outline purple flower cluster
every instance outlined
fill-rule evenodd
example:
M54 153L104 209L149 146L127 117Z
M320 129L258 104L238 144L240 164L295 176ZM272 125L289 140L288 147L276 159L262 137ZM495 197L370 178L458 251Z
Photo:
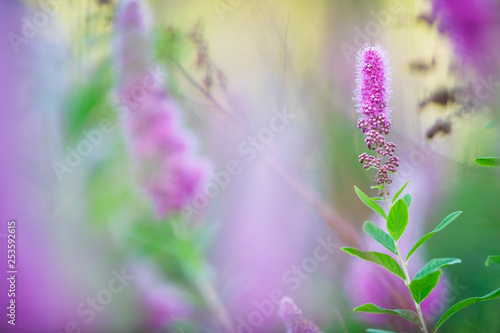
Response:
M195 139L190 134L180 123L180 109L168 94L158 88L145 93L144 98L136 109L132 110L127 120L130 137L130 147L135 159L140 183L153 201L156 212L160 218L176 211L180 211L193 197L204 181L208 170L207 163L196 155L194 148ZM129 92L132 87L123 91Z
M368 45L358 51L357 58L357 76L356 80L357 86L354 98L360 117L357 125L365 135L365 142L368 148L376 151L377 156L373 156L366 153L360 154L359 159L360 163L364 163L364 169L371 167L378 169L375 181L377 185L387 185L393 182L388 174L395 172L399 164L399 160L394 154L396 146L393 142L386 142L385 135L388 134L391 128L391 123L389 116L388 101L390 97L390 92L388 87L389 79L389 68L385 51L378 45L373 47ZM383 159L386 155L390 157L384 163Z
M287 333L322 333L317 326L310 321L305 319L301 311L295 304L292 299L288 297L284 297L280 303L279 314L282 318L284 322L287 329Z

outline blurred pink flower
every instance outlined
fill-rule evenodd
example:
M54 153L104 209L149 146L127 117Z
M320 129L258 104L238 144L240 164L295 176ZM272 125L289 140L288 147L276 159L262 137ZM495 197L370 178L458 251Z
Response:
M297 307L291 298L285 296L280 303L279 314L283 320L287 329L287 333L321 333L318 327L304 317L301 310Z
M151 62L148 50L149 46L146 20L141 7L142 2L138 0L126 0L121 5L116 18L116 41L117 93L119 100L123 102L126 110L122 115L126 120L131 150L138 170L140 182L153 202L157 214L162 217L179 210L185 206L201 186L208 172L207 163L195 154L195 140L181 124L179 108L171 96L164 91L159 75L152 74Z
M500 49L498 43L500 36L500 5L498 1L490 0L433 0L433 15L439 20L438 27L441 32L449 36L454 46L456 52L463 62L474 66L484 74L488 74L499 69Z

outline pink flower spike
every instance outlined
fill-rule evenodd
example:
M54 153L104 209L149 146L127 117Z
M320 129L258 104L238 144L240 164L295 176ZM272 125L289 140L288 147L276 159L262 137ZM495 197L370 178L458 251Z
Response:
M359 50L356 58L357 62L357 71L355 97L357 110L360 115L357 126L365 135L365 142L368 149L376 151L376 156L368 156L365 152L359 156L360 163L364 163L364 168L374 167L379 170L375 179L376 184L385 186L393 182L388 173L394 173L399 165L399 160L394 154L396 146L393 142L386 142L385 135L389 134L391 127L391 121L389 117L390 111L388 107L388 102L390 98L390 91L389 87L390 79L390 69L388 64L387 53L380 45L373 46L367 45ZM387 155L392 156L382 164L382 159Z
M279 314L283 320L287 329L287 333L322 333L317 326L310 321L304 318L301 311L295 304L292 299L288 297L284 297L280 302Z
M357 62L357 72L355 96L356 105L360 116L358 127L362 129L364 134L372 129L381 134L388 134L391 126L389 115L388 102L390 98L390 91L388 86L390 82L390 69L388 64L387 53L378 43L375 47L367 45L358 51L356 58Z

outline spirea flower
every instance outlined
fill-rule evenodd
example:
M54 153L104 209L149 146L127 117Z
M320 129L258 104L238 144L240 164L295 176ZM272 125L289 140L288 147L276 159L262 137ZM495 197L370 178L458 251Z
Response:
M207 163L195 154L195 140L182 125L181 118L182 111L172 96L164 90L160 71L153 67L148 50L149 45L146 20L141 7L141 0L124 0L121 5L116 17L115 25L116 29L115 49L116 68L118 80L116 90L118 98L121 117L125 121L126 132L129 138L129 145L137 171L139 181L153 202L157 215L161 217L180 210L190 201L201 186L207 175Z
M357 110L360 114L357 126L360 128L365 135L365 141L367 148L376 152L376 157L363 152L359 157L359 161L364 164L365 169L372 167L378 169L375 181L377 185L387 185L392 183L389 173L394 173L399 165L399 160L394 154L396 147L394 143L386 141L385 135L389 134L391 127L388 104L390 97L389 82L390 84L390 72L387 59L386 52L380 45L373 46L368 45L359 50L357 57L357 72L355 98ZM383 161L385 155L390 157Z
M310 321L305 319L301 311L295 304L292 299L288 297L284 297L280 303L279 314L283 320L287 329L287 333L322 333L317 326Z

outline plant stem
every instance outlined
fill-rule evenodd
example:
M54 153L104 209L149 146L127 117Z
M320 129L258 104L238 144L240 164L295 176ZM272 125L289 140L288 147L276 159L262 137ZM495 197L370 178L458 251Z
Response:
M402 265L403 270L405 277L405 284L410 292L410 296L411 296L411 292L409 288L411 281L407 268L407 264L403 258L397 241L395 243L397 255L398 259ZM419 304L414 300L413 300L421 325L422 332L427 333L428 333L424 318Z
M415 301L411 295L410 286L411 280L408 271L407 267L407 263L403 257L397 241L395 241L395 245L396 249L397 257L402 266L403 271L405 278L405 285L407 286L408 290L413 301L421 324L421 329L423 333L428 333L425 321L419 304ZM389 199L388 194L387 188L388 187L384 186L383 191L383 195L387 205L389 213L391 209L391 203Z
M350 246L358 246L361 244L361 240L356 230L346 221L341 217L339 213L335 210L327 203L315 192L289 175L272 157L266 157L265 162L274 169L283 180L287 183L308 203L314 208L316 209L319 214L336 233L344 241Z
M222 326L225 330L225 332L234 332L234 328L228 313L223 303L219 297L213 284L205 277L200 277L196 282L198 288L203 298L209 307L213 312L217 320Z

